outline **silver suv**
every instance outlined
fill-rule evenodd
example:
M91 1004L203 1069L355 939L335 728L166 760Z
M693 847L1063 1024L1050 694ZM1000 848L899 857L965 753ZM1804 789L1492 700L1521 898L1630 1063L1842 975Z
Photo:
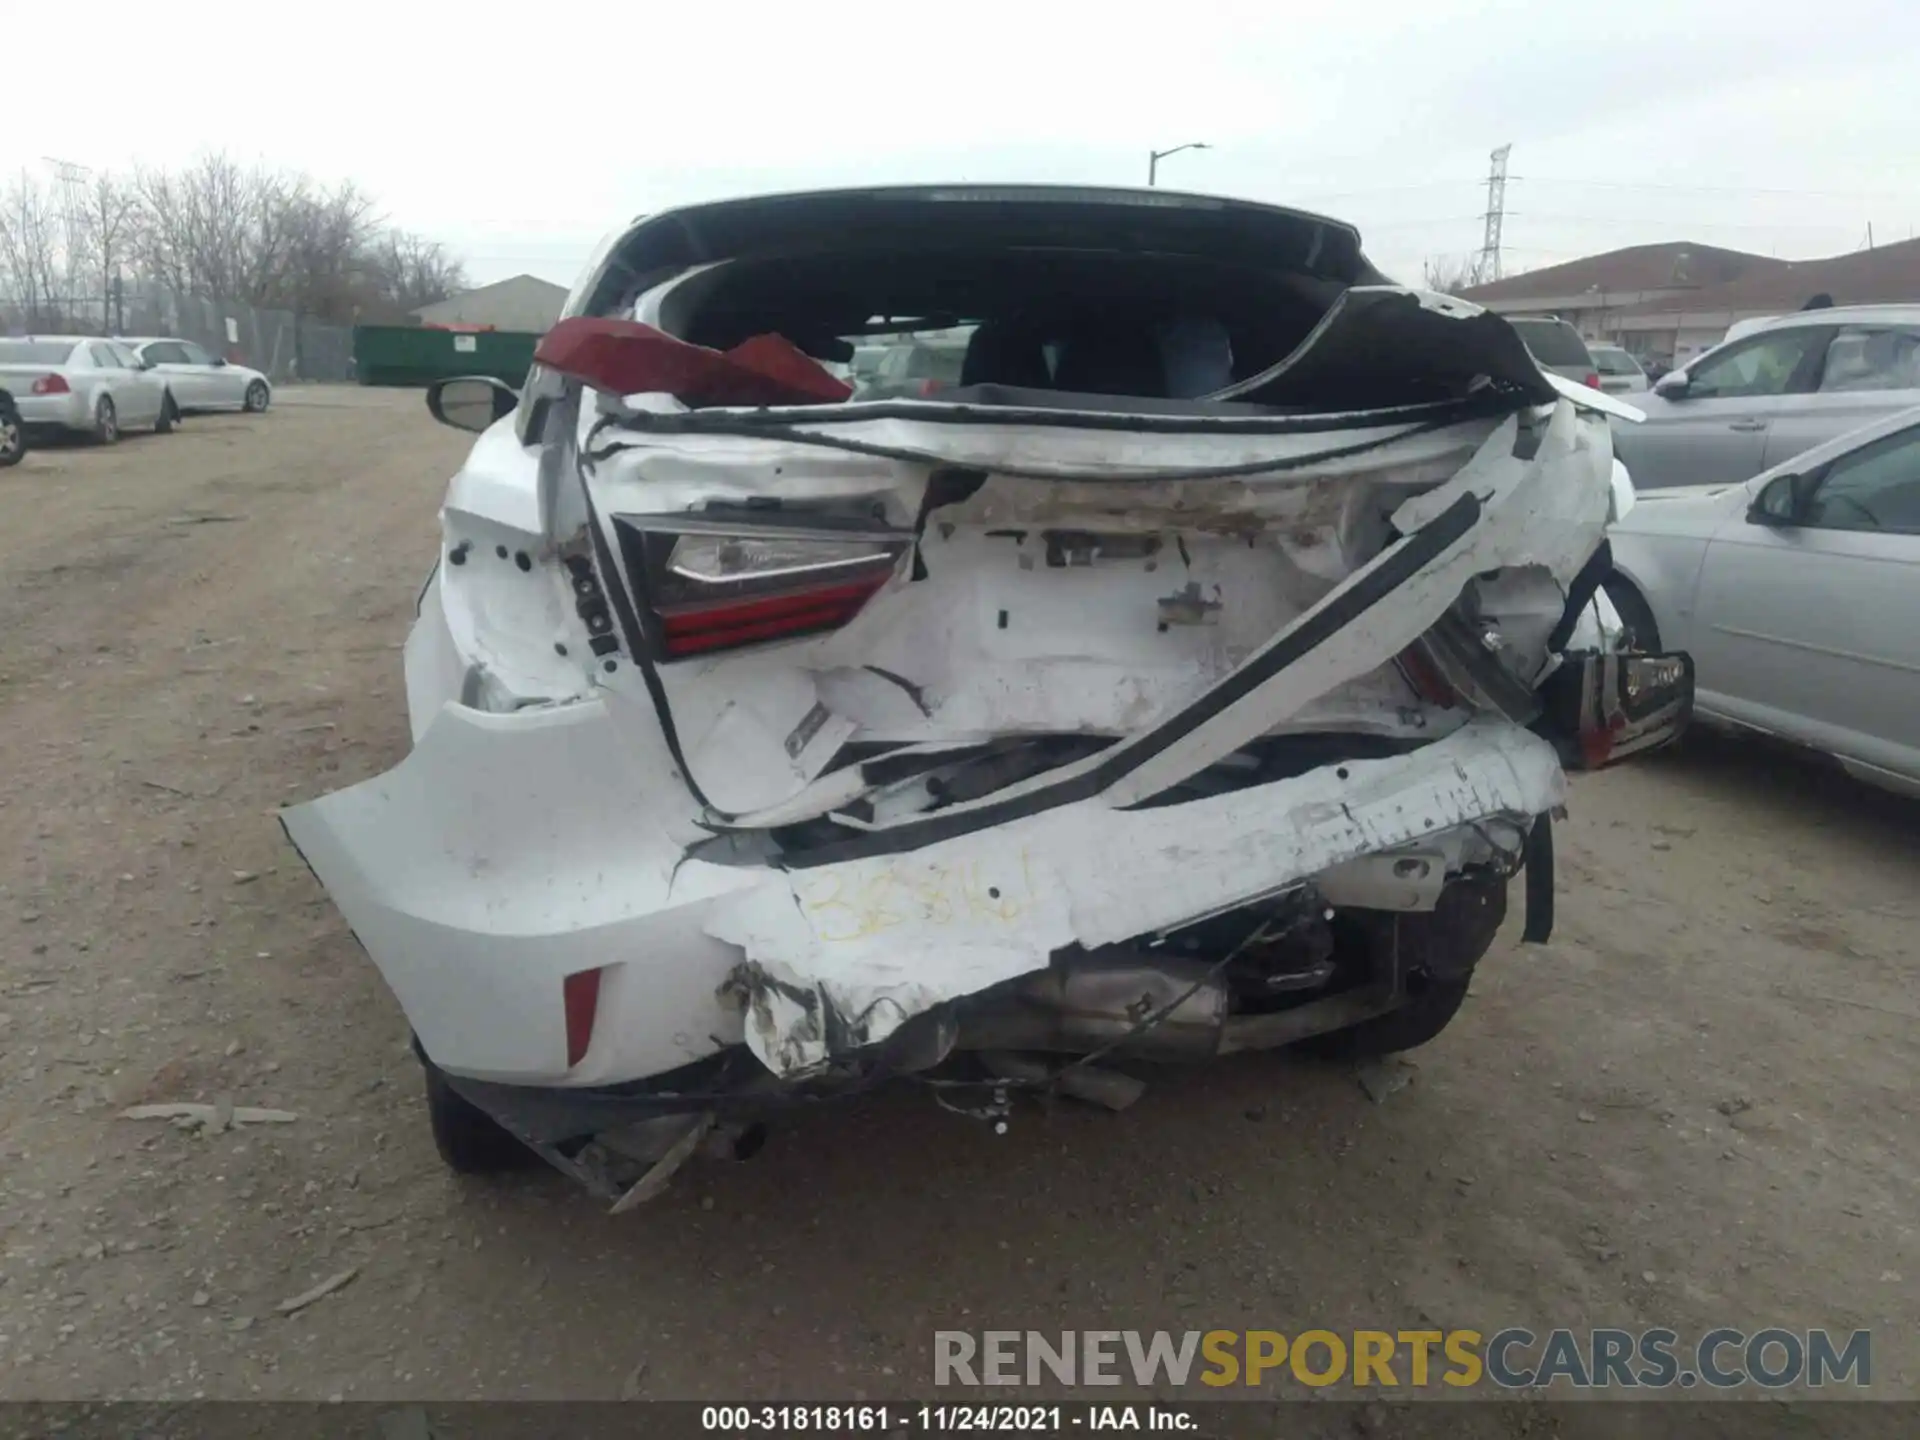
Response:
M1920 305L1873 305L1797 312L1773 319L1660 378L1650 393L1634 396L1632 403L1645 412L1645 423L1614 425L1614 449L1639 489L1740 482L1827 441L1876 420L1920 404Z

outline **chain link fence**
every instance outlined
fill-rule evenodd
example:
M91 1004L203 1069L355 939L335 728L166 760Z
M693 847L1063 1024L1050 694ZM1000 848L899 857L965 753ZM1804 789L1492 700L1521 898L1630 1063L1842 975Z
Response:
M44 332L182 338L230 360L260 370L276 383L299 381L351 382L355 379L351 327L302 319L290 311L258 308L241 303L181 294L164 286L128 283L110 306L97 297L51 300L31 326L24 314L0 303L0 333Z

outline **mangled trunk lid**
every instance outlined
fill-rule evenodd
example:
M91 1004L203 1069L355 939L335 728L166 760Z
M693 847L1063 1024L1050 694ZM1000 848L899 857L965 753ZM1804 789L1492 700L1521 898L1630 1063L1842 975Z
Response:
M1506 323L1459 302L1376 283L1350 230L1287 214L1274 236L1303 266L1333 255L1345 288L1287 357L1209 401L1148 404L983 387L926 401L852 402L775 334L694 354L650 321L567 320L549 339L512 433L492 432L475 459L534 475L521 490L476 483L447 514L449 556L515 554L507 531L538 529L514 566L488 568L472 614L444 582L414 635L449 703L416 715L417 750L394 774L288 813L288 829L400 992L430 1052L469 1077L568 1086L610 1085L748 1046L776 1084L857 1070L907 1026L1074 954L1127 942L1150 948L1181 927L1298 891L1346 906L1432 910L1450 876L1511 866L1563 794L1566 745L1531 732L1564 651L1570 598L1592 582L1610 502L1609 399L1542 374ZM606 308L628 275L679 275L751 246L776 205L646 222L605 258L568 309ZM1619 667L1576 674L1561 707L1636 745L1673 731L1671 688ZM543 588L541 614L507 636L514 575ZM569 986L591 967L601 1007L577 1036ZM478 755L511 776L478 794L460 788ZM623 368L621 337L643 339L654 370ZM839 200L805 212L823 236L845 223ZM1177 232L1143 220L1133 242L1149 250ZM957 191L942 220L982 213ZM486 984L448 988L484 957Z

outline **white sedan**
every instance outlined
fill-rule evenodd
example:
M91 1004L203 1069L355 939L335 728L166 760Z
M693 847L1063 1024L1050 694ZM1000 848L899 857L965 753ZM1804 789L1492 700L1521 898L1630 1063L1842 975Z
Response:
M139 360L123 342L92 337L68 336L0 337L0 388L9 393L25 432L85 434L102 444L116 443L126 428L152 428L157 434L170 432L181 408L166 380Z
M1920 554L1920 409L1912 409L1848 433L1740 484L1645 491L1610 533L1615 568L1605 587L1638 646L1686 649L1697 664L1696 714L1703 722L1773 734L1830 755L1858 779L1920 797Z
M174 338L135 338L120 342L132 348L155 373L164 377L182 412L221 410L266 411L271 399L271 384L263 373L213 354L191 341Z

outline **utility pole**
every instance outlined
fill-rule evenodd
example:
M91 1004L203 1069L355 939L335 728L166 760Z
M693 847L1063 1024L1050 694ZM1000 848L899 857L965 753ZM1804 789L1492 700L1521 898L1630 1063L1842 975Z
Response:
M1159 161L1187 150L1202 150L1212 148L1205 142L1191 142L1159 151L1150 151L1149 164L1148 187L1155 187L1157 176L1157 166Z
M1488 200L1484 221L1483 243L1474 265L1473 283L1477 285L1490 283L1501 278L1501 245L1504 214L1504 197L1508 173L1508 160L1512 146L1510 142L1491 152L1489 175L1487 181Z

